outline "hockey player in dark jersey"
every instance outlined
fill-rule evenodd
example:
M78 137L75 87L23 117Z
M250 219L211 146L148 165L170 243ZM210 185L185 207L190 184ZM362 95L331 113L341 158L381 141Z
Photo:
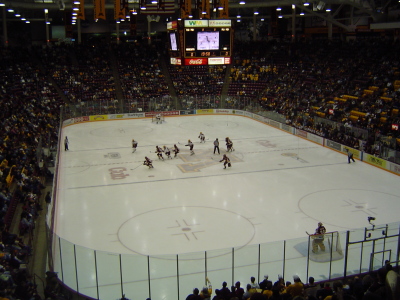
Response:
M163 155L162 156L163 151L160 147L156 146L156 151L155 151L159 159L160 159L164 160Z
M224 162L224 169L226 169L226 165L228 165L228 167L231 167L230 159L225 155L227 154L224 154L223 157L219 162Z
M194 146L194 144L190 141L192 140L188 140L188 144L184 145L187 146L189 146L189 148L191 155L194 155L195 154L193 150Z
M226 140L227 152L231 152L234 151L233 144L233 143L228 136L227 138L226 136L225 142Z
M180 151L178 147L177 148L176 144L174 144L174 150L173 148L174 156L175 158Z
M147 157L145 157L145 162L144 160L143 165L145 165L149 167L150 168L154 168L152 164L152 160Z
M201 131L198 137L200 139L200 143L205 143L205 136Z

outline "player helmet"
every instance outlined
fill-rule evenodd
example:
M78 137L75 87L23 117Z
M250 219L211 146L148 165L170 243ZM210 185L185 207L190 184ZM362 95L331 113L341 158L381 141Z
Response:
M322 226L323 225L321 221L320 223L319 221L318 226Z
M189 138L188 142L191 142Z

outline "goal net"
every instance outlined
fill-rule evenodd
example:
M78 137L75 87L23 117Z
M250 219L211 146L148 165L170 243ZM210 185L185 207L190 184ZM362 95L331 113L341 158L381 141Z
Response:
M157 122L161 123L165 121L164 116L163 114L157 114L152 116L152 121L153 123L157 123ZM159 119L158 120L157 115L159 115Z
M341 244L339 232L335 231L333 232L329 232L322 235L310 235L308 241L308 246L309 256L311 260L318 262L324 262L332 260L338 260L343 258L343 252Z

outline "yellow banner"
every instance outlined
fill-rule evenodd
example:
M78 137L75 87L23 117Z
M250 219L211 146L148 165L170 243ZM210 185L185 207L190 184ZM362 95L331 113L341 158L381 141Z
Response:
M367 154L366 161L369 163L382 168L386 168L386 161L382 159L376 157L372 155Z
M99 121L106 120L108 119L108 115L91 115L93 116L89 116L89 120L92 121Z
M94 18L95 20L99 19L103 19L106 20L105 2L105 0L94 0L93 5L94 3Z
M196 114L211 114L213 113L213 109L199 109L201 110L196 110Z
M80 0L80 4L77 6L79 10L77 13L78 13L77 18L82 19L80 20L85 20L84 2L84 0Z
M115 20L120 19L125 19L126 17L126 11L125 13L126 7L125 0L114 0L114 18Z

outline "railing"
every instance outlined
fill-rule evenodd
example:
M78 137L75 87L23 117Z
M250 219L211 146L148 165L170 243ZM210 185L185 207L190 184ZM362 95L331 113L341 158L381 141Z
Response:
M321 256L312 253L312 240L307 237L270 243L178 255L166 255L150 256L121 254L98 251L75 245L53 234L54 270L64 285L77 292L93 299L114 299L123 294L139 299L185 299L192 288L202 286L206 277L212 278L213 282L220 284L224 281L233 286L236 281L246 282L253 275L260 281L264 274L270 274L270 278L278 278L278 274L289 279L296 274L305 281L311 275L318 281L331 280L378 269L383 266L385 260L399 261L399 236L400 223L383 225L384 231L370 229L371 236L365 234L368 228L364 228L343 232L326 234L325 239L326 251ZM343 248L332 247L339 241Z

